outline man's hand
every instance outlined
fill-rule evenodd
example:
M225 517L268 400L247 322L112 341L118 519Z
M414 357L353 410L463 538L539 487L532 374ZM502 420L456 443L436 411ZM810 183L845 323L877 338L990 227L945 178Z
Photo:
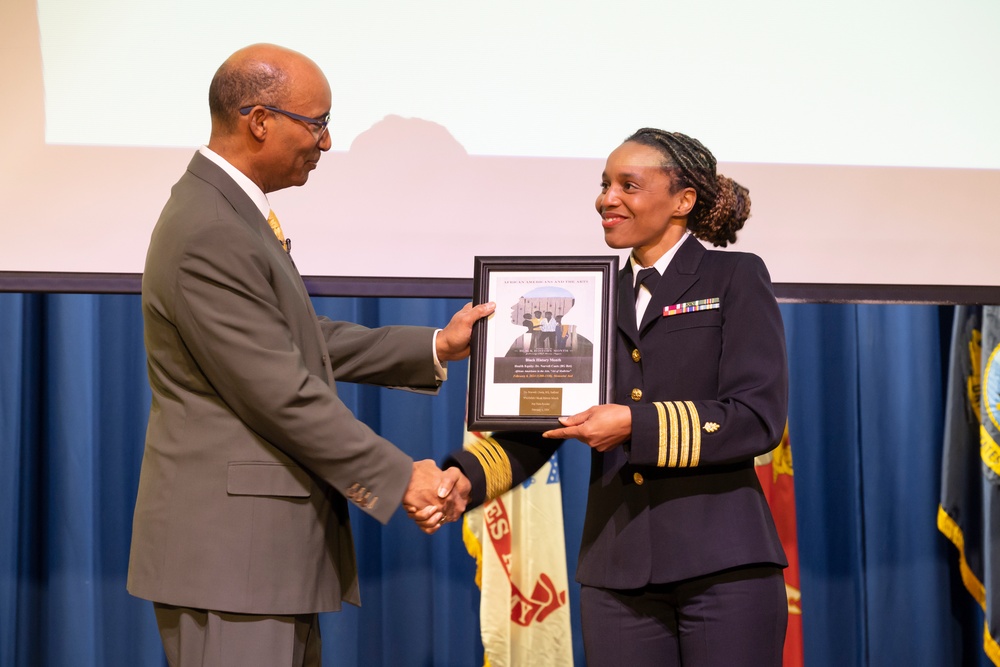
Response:
M466 508L471 490L471 484L458 468L452 467L442 473L431 460L415 462L409 486L403 498L403 505L409 515L426 534L434 534L443 524L460 518Z
M471 303L467 304L451 318L450 322L436 336L436 352L439 361L444 362L462 359L468 356L472 329L472 325L481 318L491 315L495 309L495 303L491 302L472 307Z
M438 490L438 495L446 501L444 516L445 521L457 521L466 510L471 492L471 483L458 467L451 467L444 471L441 483Z
M595 449L602 452L608 451L619 445L630 437L632 428L631 410L626 406L615 404L597 405L573 416L560 418L563 428L550 430L543 433L544 438L575 438Z

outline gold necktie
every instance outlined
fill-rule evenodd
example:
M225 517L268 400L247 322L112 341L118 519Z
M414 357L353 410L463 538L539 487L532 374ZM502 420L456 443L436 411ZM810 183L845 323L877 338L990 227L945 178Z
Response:
M287 253L290 251L290 243L285 239L279 222L272 209L269 213L267 221L280 243Z

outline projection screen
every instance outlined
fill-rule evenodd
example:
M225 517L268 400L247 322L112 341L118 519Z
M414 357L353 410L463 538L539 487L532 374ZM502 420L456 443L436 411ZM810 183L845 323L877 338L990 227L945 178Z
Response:
M630 132L646 125L681 131L701 139L718 157L721 171L750 188L754 212L733 249L759 253L779 285L824 285L851 295L853 287L913 288L926 296L951 285L1000 295L996 239L1000 206L1000 4L990 0L952 2L877 0L806 3L785 0L677 2L507 1L498 2L374 0L370 1L292 0L279 6L255 0L190 2L133 0L5 0L0 6L0 45L7 65L0 73L7 121L0 176L7 243L0 244L0 289L13 289L35 276L71 281L141 274L149 234L172 185L209 132L207 88L215 69L235 48L267 40L311 56L326 72L333 90L332 146L306 185L269 196L293 245L296 265L316 285L344 280L356 294L407 281L470 288L474 255L591 255L607 253L594 203L605 158Z

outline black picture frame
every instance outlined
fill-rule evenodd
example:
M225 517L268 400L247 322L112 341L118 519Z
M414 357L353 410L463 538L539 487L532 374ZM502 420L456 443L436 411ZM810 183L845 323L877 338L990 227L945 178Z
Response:
M594 256L475 256L473 295L475 305L491 301L498 305L493 315L474 324L471 342L467 428L474 431L542 431L561 426L557 419L613 400L615 326L619 257L611 255Z

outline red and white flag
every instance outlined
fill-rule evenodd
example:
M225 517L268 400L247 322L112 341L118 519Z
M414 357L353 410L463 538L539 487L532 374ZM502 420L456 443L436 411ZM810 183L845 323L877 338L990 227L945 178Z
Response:
M554 455L533 477L501 496L466 514L463 526L463 535L468 552L477 559L477 584L481 589L480 618L482 640L485 650L484 663L485 667L573 666L573 659L560 480L557 462ZM467 440L489 436L476 432L467 433Z

